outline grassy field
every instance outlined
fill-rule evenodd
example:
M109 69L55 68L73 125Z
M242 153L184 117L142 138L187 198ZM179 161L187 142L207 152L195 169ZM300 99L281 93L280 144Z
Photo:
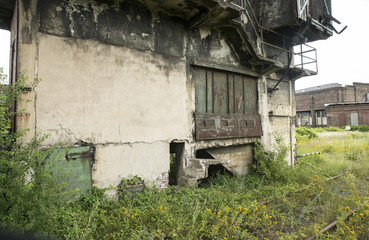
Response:
M49 207L44 212L49 213L40 217L42 224L37 224L38 219L22 217L18 219L16 215L3 222L33 232L37 232L44 236L68 239L310 239L316 237L320 239L368 239L369 233L369 133L339 133L323 132L310 137L299 137L297 145L297 154L321 152L321 154L299 158L296 167L288 167L281 162L276 164L269 161L277 161L284 153L285 146L275 146L275 153L265 155L260 147L256 149L257 154L266 164L259 164L254 173L244 177L217 175L211 178L208 183L200 187L186 187L178 190L173 187L160 191L147 187L143 193L134 195L121 190L119 202L107 200L102 190L94 189L92 196L82 197L76 201ZM323 229L332 222L337 222L332 229L323 233Z

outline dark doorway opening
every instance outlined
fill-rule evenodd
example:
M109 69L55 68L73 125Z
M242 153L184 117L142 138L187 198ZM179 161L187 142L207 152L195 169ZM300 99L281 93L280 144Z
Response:
M183 162L184 149L185 145L183 142L174 142L170 143L170 162L169 181L169 185L177 185L178 183L178 179L179 177L184 175Z

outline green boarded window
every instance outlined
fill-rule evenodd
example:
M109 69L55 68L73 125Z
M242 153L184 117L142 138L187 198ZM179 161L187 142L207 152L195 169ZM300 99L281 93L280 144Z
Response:
M257 84L256 79L239 74L201 68L195 68L194 74L196 93L196 113L223 114L257 114Z
M236 73L200 67L195 67L193 77L195 84L195 100L196 134L196 139L211 139L262 136L260 118L258 114L257 80L248 76Z

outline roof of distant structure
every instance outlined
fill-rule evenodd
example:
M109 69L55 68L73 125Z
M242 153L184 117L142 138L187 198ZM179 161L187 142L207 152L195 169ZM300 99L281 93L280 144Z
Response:
M327 84L311 87L298 90L295 91L296 94L301 93L316 91L326 89L336 88L339 87L343 87L357 85L369 85L369 83L355 82L354 81L353 85L347 85L336 83Z
M337 103L329 104L325 104L325 106L340 106L355 105L369 105L369 103L367 102L353 102L349 103Z

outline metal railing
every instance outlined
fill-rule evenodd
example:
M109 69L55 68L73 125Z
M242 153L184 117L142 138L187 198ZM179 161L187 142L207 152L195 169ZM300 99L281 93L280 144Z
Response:
M317 50L313 47L309 45L305 44L301 44L300 46L295 48L296 49L294 50L299 49L299 51L294 53L295 57L295 61L300 61L296 64L295 62L295 67L303 69L308 69L315 72L316 73L318 73L317 53Z
M307 16L308 14L308 10L309 0L297 0L297 7L298 17L306 21Z
M291 42L292 39L282 34L270 29L261 26L256 16L252 6L248 0L225 0L226 2L234 4L244 9L245 13L247 16L258 39L257 41L260 49L260 54L264 57L269 58L275 60L279 58L285 54L287 60L289 54L294 55L294 68L307 69L317 73L318 72L317 57L317 52L315 48L309 45L305 44L300 44L299 47L295 47L292 49L286 45L286 42ZM299 16L306 17L307 12L308 10L309 0L297 0L298 5L298 12ZM280 46L264 41L264 33L275 34L277 37L282 39L282 45Z

